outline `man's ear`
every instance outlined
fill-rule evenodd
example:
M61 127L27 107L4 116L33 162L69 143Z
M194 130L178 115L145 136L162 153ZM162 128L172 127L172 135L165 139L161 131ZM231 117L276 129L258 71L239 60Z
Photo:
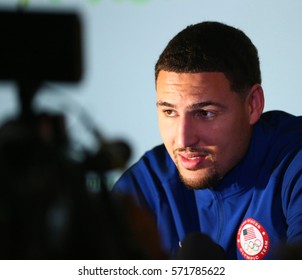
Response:
M264 95L262 86L260 84L257 84L253 85L247 97L248 106L249 110L250 120L250 124L253 125L258 121L260 117L263 112L264 108L264 103L265 103L264 99Z

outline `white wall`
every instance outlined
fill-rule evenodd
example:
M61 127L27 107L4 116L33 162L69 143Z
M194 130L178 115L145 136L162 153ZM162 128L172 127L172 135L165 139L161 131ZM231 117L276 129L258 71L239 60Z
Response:
M178 32L189 24L207 20L218 20L242 29L252 40L258 48L261 62L263 82L266 98L265 110L280 109L295 114L302 114L301 102L302 98L301 88L302 42L302 0L296 0L175 0L55 0L31 0L29 7L40 7L60 9L72 8L82 13L85 35L85 75L82 82L75 86L58 86L60 93L52 95L53 90L41 90L41 100L48 106L53 102L54 106L68 106L75 117L71 127L77 138L83 131L76 125L81 124L79 107L85 111L104 135L109 138L121 137L131 144L134 153L129 163L136 161L144 151L153 147L161 142L157 128L157 119L155 107L154 72L154 65L160 53L171 38ZM14 97L15 88L10 84L3 84L0 88L0 115L3 122L16 108L16 101ZM7 0L0 0L0 4L14 5L19 1Z

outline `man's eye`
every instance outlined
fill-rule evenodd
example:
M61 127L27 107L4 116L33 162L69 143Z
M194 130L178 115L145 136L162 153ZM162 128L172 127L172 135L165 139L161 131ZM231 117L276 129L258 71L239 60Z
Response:
M168 110L164 110L163 112L166 116L171 117L175 116L176 114L174 110L166 109Z
M199 110L195 112L194 117L197 118L202 118L211 119L215 117L216 115L216 113L211 111L203 110Z

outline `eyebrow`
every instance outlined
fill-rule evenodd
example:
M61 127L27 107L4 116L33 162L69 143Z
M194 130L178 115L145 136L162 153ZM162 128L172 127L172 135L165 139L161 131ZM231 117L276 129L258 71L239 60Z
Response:
M175 108L176 106L170 103L163 101L158 101L157 103L156 101L156 106L159 107L166 107Z
M209 106L216 106L220 108L224 109L227 107L220 103L209 101L205 102L201 102L193 104L189 106L187 107L192 110L199 109ZM175 105L165 101L158 101L157 103L156 101L156 106L159 107L163 107L176 108L176 106Z

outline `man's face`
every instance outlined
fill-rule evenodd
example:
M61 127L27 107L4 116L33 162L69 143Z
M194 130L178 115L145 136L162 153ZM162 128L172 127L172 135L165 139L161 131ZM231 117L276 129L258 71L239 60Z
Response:
M167 150L177 167L182 181L190 188L197 189L215 186L219 180L243 158L249 145L252 127L250 100L248 93L243 97L232 91L229 82L223 73L217 72L193 73L179 73L160 71L157 81L157 105L160 133Z

